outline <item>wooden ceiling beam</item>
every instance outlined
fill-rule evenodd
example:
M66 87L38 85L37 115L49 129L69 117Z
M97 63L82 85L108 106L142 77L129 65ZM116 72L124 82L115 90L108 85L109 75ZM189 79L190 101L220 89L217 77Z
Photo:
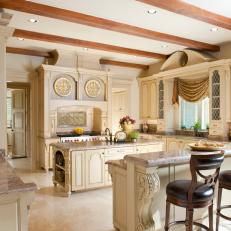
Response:
M124 54L139 56L150 58L161 59L165 59L167 55L145 51L128 48L111 45L100 43L89 41L82 40L54 35L47 34L18 29L15 29L14 33L13 34L14 37L20 37L25 39L29 39L48 42L54 43L58 43L68 45L80 47L84 47L92 49L108 51L109 52L123 53Z
M34 50L21 48L9 47L7 47L6 50L7 53L11 53L23 55L35 56L42 57L48 57L46 58L52 57L49 52L46 52Z
M117 22L110 20L97 17L76 12L68 10L45 5L23 0L12 1L6 0L0 0L0 7L3 8L14 10L27 13L53 18L89 26L104 29L146 38L163 42L166 42L180 45L195 49L211 51L219 51L219 46L209 44L176 36L158 32L138 27L122 23Z
M230 30L231 30L231 18L226 17L206 10L193 5L180 0L136 0L140 2L141 2L169 11L186 16L192 18L223 28ZM219 1L216 3L219 4Z
M143 69L145 70L149 68L149 66L147 65L140 64L134 63L124 62L111 60L105 59L100 59L100 64L112 65L116 66L125 67L132 68Z

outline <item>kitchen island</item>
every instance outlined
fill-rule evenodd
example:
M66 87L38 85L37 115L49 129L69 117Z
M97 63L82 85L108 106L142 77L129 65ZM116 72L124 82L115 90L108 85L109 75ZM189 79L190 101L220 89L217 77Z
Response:
M56 187L57 184L63 187L66 194L68 196L74 191L81 191L109 186L111 185L111 178L108 171L108 167L105 162L112 160L122 159L125 155L134 154L156 152L164 150L164 142L157 139L151 140L140 139L135 143L129 142L119 143L100 141L78 142L55 143L51 144L53 152L53 182Z
M145 231L164 230L165 204L165 190L168 183L176 179L191 179L189 167L189 162L192 152L188 149L183 149L185 150L155 152L151 153L127 155L122 160L113 160L106 162L109 166L109 171L112 177L113 185L113 223L115 228L121 231ZM172 212L171 217L177 220L184 220L185 212L183 208L175 207ZM229 169L230 167L231 159L226 157L231 157L231 151L227 145L225 152L226 161L222 164L224 169ZM204 215L204 210L200 210L194 217L196 219L201 219Z

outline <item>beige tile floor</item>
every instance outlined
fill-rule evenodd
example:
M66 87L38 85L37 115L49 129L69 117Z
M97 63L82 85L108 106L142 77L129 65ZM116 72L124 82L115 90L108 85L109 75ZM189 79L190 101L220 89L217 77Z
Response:
M43 171L31 171L30 168L29 159L18 159L10 160L11 163L15 168L19 176L26 182L32 182L36 183L39 189L36 193L35 201L33 203L30 210L29 231L114 231L112 223L112 195L111 188L107 188L103 189L80 193L73 193L70 198L64 197L61 188L54 189L52 182L52 172L46 173ZM231 222L227 222L223 220L219 231L231 231ZM172 228L173 231L185 231L185 226L180 226Z

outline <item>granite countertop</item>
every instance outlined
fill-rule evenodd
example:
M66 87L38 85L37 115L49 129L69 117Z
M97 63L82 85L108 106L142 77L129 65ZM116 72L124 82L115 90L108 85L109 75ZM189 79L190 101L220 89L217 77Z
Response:
M2 153L1 155L0 153L0 195L5 194L13 193L18 192L35 191L37 188L36 184L32 183L24 183L21 179L21 178L17 176L13 168L8 162Z
M165 151L149 153L139 154L126 155L124 158L124 162L131 161L132 161L139 165L147 167L158 167L165 166L171 164L181 164L188 163L192 154L196 154L200 153L205 154L213 154L214 152L194 152L189 149L186 149L179 151L165 152ZM227 148L223 151L225 151L225 157L231 157L231 148Z
M144 133L142 132L139 134L144 135L148 135L153 136L157 138L163 138L161 137L172 138L188 140L207 140L220 142L225 143L231 143L231 141L230 141L226 139L220 140L222 139L213 139L204 137L192 136L181 135L173 134L165 134L149 133Z
M158 140L154 140L138 139L136 143L128 142L120 143L116 143L112 142L112 143L104 141L98 141L82 142L76 143L72 142L62 143L52 143L51 145L59 149L66 150L71 150L69 151L76 150L81 150L94 149L103 148L105 149L123 147L129 147L139 145L156 144L163 143L163 142Z

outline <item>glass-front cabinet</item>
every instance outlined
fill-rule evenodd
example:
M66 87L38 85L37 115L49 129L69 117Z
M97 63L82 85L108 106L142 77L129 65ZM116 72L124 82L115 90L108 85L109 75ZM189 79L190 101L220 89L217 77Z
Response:
M164 113L165 106L165 89L164 82L161 78L158 82L158 113L157 130L159 132L164 132L165 130L165 122L164 117L165 119L165 111Z
M227 104L227 100L231 100L230 99L226 99L226 92L227 90L226 85L228 84L226 75L226 71L224 67L214 67L209 70L210 86L209 90L210 96L210 116L209 131L209 135L214 136L226 136L228 132L227 118L228 110Z
M217 121L221 119L220 116L221 112L220 103L220 94L221 82L220 75L218 70L214 70L212 73L211 82L211 109L212 113L211 116L213 121Z

